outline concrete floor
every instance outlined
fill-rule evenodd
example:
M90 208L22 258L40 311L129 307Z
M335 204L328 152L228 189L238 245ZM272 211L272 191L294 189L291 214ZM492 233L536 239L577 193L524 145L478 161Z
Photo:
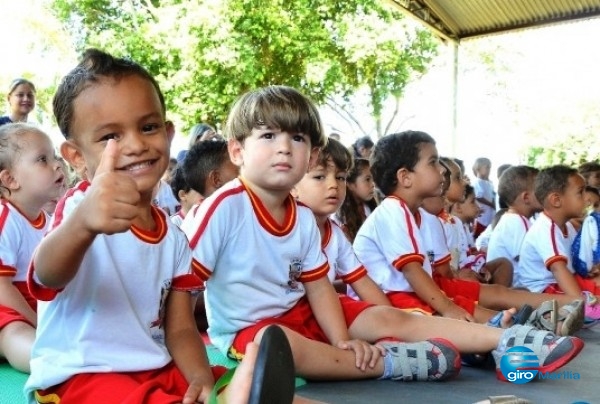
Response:
M297 394L305 397L330 403L358 404L403 403L440 403L449 404L453 403L470 404L484 399L489 396L512 395L528 399L536 403L566 404L571 403L600 403L600 324L594 328L580 331L577 335L585 341L585 347L577 357L559 371L579 372L580 379L536 380L520 385L497 380L494 371L463 367L458 378L450 381L437 383L428 382L405 383L389 381L361 381L326 383L310 382L306 385L297 389Z

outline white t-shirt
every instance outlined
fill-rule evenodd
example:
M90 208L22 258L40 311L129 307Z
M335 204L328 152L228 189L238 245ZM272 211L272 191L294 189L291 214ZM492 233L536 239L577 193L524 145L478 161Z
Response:
M518 269L518 280L515 286L520 287L524 287L533 292L541 292L547 287L557 282L549 268L554 263L560 261L564 261L571 272L574 272L571 263L571 245L577 233L571 223L567 222L566 227L567 231L564 235L560 229L546 214L542 213L536 220L524 237L523 243L521 248Z
M491 235L488 245L487 256L488 261L500 258L506 258L510 260L513 266L514 272L513 286L518 283L520 254L523 241L528 231L531 226L531 222L525 217L517 213L507 212L500 219Z
M204 201L196 212L190 211L184 220L182 227L189 239L193 252L193 264L195 272L206 282L205 300L209 325L208 333L212 342L224 353L228 351L237 333L263 319L276 317L290 310L305 294L304 283L326 276L329 270L327 259L322 251L319 231L312 211L307 207L297 203L290 195L286 201L286 213L283 223L277 223L257 196L238 178L226 184Z
M487 226L485 230L479 235L475 241L475 247L479 250L485 250L488 248L490 239L493 231L492 226Z
M158 191L153 200L153 204L159 207L164 210L168 215L172 215L177 212L180 207L180 203L174 195L172 190L169 184L165 180L160 180L159 185Z
M152 232L133 227L126 232L109 235L98 234L84 256L79 271L63 290L44 288L31 271L28 280L30 289L39 301L37 336L32 350L31 373L26 385L26 391L31 395L34 390L47 388L58 384L79 373L101 373L141 371L161 368L172 360L164 342L164 304L170 290L198 291L201 286L200 280L191 273L191 253L184 233L170 222L162 210L153 207L152 212L157 228ZM54 228L73 212L87 191L90 183L82 182L70 190L59 203L56 210Z
M327 258L330 269L328 273L328 277L331 282L339 278L346 284L350 284L367 275L366 269L358 259L355 254L351 244L338 224L329 219L325 224L325 233L322 238L321 242L321 246Z
M5 199L0 199L0 276L11 277L13 282L25 282L27 279L27 274L31 258L35 249L47 231L50 223L49 217L45 212L41 211L38 217L35 221L31 222L13 205Z
M402 273L402 269L407 263L416 262L422 265L424 270L431 276L432 272L430 263L426 256L426 249L417 222L405 202L396 197L387 197L382 202L365 221L359 230L353 244L356 255L366 268L369 275L374 281L385 293L397 291L413 292L412 288Z
M184 217L183 213L180 209L176 214L170 216L170 219L172 222L173 223L179 227L181 227L182 221L183 223Z
M484 180L476 177L472 181L472 185L474 189L476 199L483 198L487 200L492 203L495 203L495 194L494 187L492 182L488 180ZM482 225L487 226L491 224L495 215L495 209L487 205L477 202L481 209L481 215L477 218L477 222L481 223Z
M433 268L451 261L451 255L442 223L438 217L429 213L424 208L419 208L420 215L421 219L420 230L426 253L426 257Z
M463 225L462 221L455 216L444 211L438 218L442 225L446 238L448 249L451 255L450 265L453 271L458 271L461 267L461 263L465 261L466 258L468 245L464 235Z

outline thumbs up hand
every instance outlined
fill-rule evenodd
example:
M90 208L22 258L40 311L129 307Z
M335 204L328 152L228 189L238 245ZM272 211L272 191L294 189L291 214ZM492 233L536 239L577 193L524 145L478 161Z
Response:
M111 138L107 143L91 183L91 187L80 206L80 214L86 228L93 234L112 234L128 231L138 213L138 204L140 200L140 194L134 180L125 174L121 173L116 169L119 153L117 142Z

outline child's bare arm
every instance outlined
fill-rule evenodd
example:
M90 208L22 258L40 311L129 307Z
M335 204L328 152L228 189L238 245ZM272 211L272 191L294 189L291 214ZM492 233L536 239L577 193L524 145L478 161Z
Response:
M183 400L183 404L201 402L206 402L212 389L214 382L207 355L205 346L195 325L192 308L192 299L189 292L177 291L170 291L166 303L165 320L165 337L166 345L176 365L190 384Z
M350 285L361 300L371 303L379 305L391 306L391 303L387 297L383 292L379 286L368 276L364 276Z
M37 317L35 312L31 308L23 296L13 284L13 278L8 276L2 276L0 279L0 306L5 306L17 311L33 324L37 325Z
M307 298L317 321L329 339L332 345L336 346L338 342L350 340L339 299L333 287L327 278L324 277L314 281L304 283Z
M132 178L115 170L118 154L117 143L113 140L109 140L107 144L98 167L93 178L90 189L80 204L69 217L43 239L34 255L33 260L36 275L42 284L54 288L61 288L67 285L76 274L87 250L98 233L111 234L127 231L131 226L133 220L137 215L140 196L135 183Z
M410 262L403 267L403 273L413 290L419 297L423 301L445 317L458 319L461 320L474 321L472 316L449 299L445 295L435 283L429 274L425 272L420 263L416 262Z
M560 261L552 264L550 268L561 290L566 294L574 297L575 298L581 298L582 292L579 286L572 273L568 270L566 262Z
M348 331L339 299L332 285L325 276L317 280L304 283L308 300L314 315L319 325L327 336L333 346L347 350L352 350L355 354L356 358L355 367L365 370L367 366L373 368L376 364L379 358L383 353L381 348L360 340L351 340Z
M454 277L454 272L451 267L449 262L447 262L447 263L435 265L433 269L434 273L436 273L444 277L449 279L453 279L455 276Z

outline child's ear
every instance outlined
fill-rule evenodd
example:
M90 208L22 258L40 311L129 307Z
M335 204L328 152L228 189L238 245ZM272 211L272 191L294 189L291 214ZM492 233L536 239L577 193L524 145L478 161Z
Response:
M547 199L550 205L554 208L560 208L562 205L562 195L557 192L553 192L548 195Z
M398 184L402 186L403 188L407 188L411 186L412 184L412 178L411 173L408 169L404 168L401 168L397 170L396 174L396 178L398 182Z
M233 139L228 140L228 152L231 160L236 166L241 167L243 164L243 154L242 156L243 148L243 144L239 140Z
M8 169L3 169L5 170L0 171L0 184L1 186L10 190L16 190L20 188L20 185L12 175Z
M78 146L71 140L67 140L61 144L60 148L60 152L63 158L74 168L77 173L84 173L86 170L86 164L85 159Z
M166 131L169 144L170 145L174 137L175 133L175 127L173 122L168 120L168 121L165 122Z
M220 174L219 170L211 170L208 174L206 180L205 188L208 189L215 190L219 188L223 185Z

